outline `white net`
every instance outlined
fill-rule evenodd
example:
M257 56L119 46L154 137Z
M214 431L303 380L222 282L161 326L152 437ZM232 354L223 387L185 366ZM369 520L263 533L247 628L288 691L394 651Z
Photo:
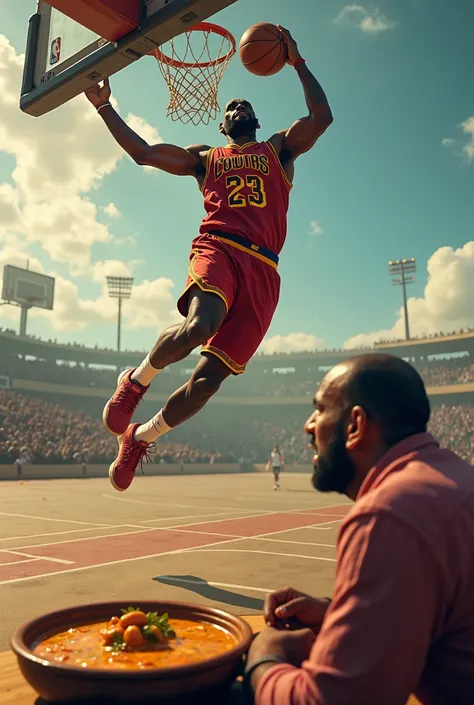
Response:
M218 102L218 92L219 84L235 51L235 41L232 36L219 28L208 27L203 29L198 26L171 40L153 53L169 89L169 101L166 115L173 120L196 125L201 123L208 124L211 119L215 119L220 109Z

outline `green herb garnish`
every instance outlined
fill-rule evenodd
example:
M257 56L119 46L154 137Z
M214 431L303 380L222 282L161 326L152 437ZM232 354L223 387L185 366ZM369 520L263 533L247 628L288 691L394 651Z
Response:
M138 607L134 607L130 606L130 607L124 609L120 609L123 614L131 613L129 612L143 611Z
M110 646L105 648L108 650L115 651L121 650L125 650L126 644L122 636L118 631L112 637Z
M153 626L157 627L166 639L171 639L176 637L175 632L169 624L169 616L167 612L160 616L155 611L147 613L148 624L142 629L147 638L151 638L156 641L156 637L151 630Z

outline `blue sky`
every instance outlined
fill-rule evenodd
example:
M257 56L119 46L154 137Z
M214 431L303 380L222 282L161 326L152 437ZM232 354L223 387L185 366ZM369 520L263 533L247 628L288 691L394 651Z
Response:
M363 333L401 334L400 289L391 285L386 261L400 257L416 257L418 266L415 285L410 288L410 309L416 334L474 324L474 261L474 117L472 84L474 7L469 0L444 0L382 0L375 5L362 1L360 5L331 0L284 2L280 0L241 0L213 18L240 37L248 26L264 20L288 26L309 66L325 88L336 120L311 152L298 159L289 215L288 239L281 256L282 294L269 335L275 347L298 348L296 334L309 345L315 337L330 347L342 346L346 340ZM123 337L125 348L150 347L160 326L174 319L174 302L185 280L189 247L203 214L201 196L192 179L144 171L125 157L95 182L95 188L75 189L78 198L97 207L93 220L108 231L109 240L101 242L91 236L89 263L76 272L73 250L70 258L56 255L57 243L46 248L29 233L17 235L23 250L48 271L74 283L69 310L53 316L30 316L29 332L43 336L113 346L115 337L113 315L101 298L101 270L93 264L110 260L127 262L137 282L160 280L161 284L142 291L148 313L133 325L134 309L130 301ZM154 127L163 141L183 145L198 143L221 144L217 120L206 126L181 125L166 118L167 89L153 61L144 58L110 80L122 115L138 115L146 131ZM261 124L260 140L305 114L303 91L291 66L269 79L250 75L235 57L222 81L219 94L221 106L230 97L243 95L253 103ZM32 0L15 3L0 0L0 30L19 54L24 51L27 18L36 5ZM27 210L29 200L45 203L50 197L35 197L35 182L26 175L20 185L14 171L22 157L21 146L12 151L0 138L0 182L21 190L19 208ZM91 130L105 142L111 140L104 126L92 126L93 116L81 96L67 109L89 117L75 121L76 139L86 144ZM66 132L69 113L59 111L55 117L32 118L18 115L37 135L39 155L47 126L60 123ZM113 202L121 215L111 218L99 208ZM169 313L154 315L153 291L160 291L156 306L169 308ZM105 315L92 314L94 299ZM13 229L4 239L11 251ZM17 324L0 317L0 326ZM78 325L63 323L68 314Z

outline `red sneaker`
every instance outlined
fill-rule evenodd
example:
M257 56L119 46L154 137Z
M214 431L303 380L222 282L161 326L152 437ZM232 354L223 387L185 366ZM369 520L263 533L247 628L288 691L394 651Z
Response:
M125 433L130 423L137 406L150 385L146 387L131 379L131 375L134 371L134 368L126 370L119 375L117 387L115 392L104 408L102 417L105 427L113 434L119 436Z
M156 444L143 441L136 441L134 437L135 431L140 424L136 423L129 426L123 435L118 437L119 452L116 458L109 468L109 478L112 485L117 491L125 491L131 484L134 478L137 467L139 462L143 473L142 464L144 458L148 462L152 462L151 455Z

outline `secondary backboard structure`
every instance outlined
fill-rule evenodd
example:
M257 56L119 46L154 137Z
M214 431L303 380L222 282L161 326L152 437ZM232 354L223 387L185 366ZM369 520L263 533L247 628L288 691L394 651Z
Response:
M16 304L22 307L29 308L34 306L52 311L54 304L54 297L55 279L51 277L26 269L21 268L10 265L5 265L3 273L3 283L2 296L4 303L11 304Z
M105 40L52 7L43 0L39 0L36 12L29 21L20 103L21 110L36 117L47 113L83 92L92 85L118 72L193 26L236 2L238 0L143 0L143 18L140 27L114 42Z

